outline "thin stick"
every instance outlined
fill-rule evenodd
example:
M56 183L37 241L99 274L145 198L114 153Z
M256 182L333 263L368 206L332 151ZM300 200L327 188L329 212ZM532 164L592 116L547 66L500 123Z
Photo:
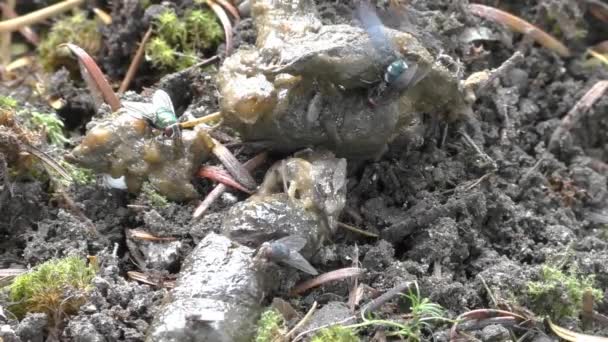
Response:
M192 215L192 219L197 219L203 215L208 209L228 188L225 184L217 184L212 191L208 193L204 199L195 210Z
M205 166L198 171L198 176L202 178L207 178L216 182L221 183L228 186L249 194L251 194L251 191L247 189L238 182L223 168L219 166Z
M178 72L177 73L178 75L182 75L195 71L199 68L207 65L219 60L219 55L215 55L211 57L201 61L197 63Z
M586 2L589 6L589 12L598 19L605 22L608 22L608 5L604 3L600 0L587 0L583 1Z
M405 282L394 287L372 301L362 309L361 315L364 317L366 313L370 313L378 309L384 304L404 291L410 288L415 282Z
M160 237L153 235L150 233L144 230L140 229L127 229L126 231L130 237L137 240L152 241L160 242L175 241L176 239L177 238L171 237Z
M193 214L193 219L196 219L202 216L216 199L229 188L223 184L218 184L205 198L195 210ZM250 171L254 170L265 162L267 158L267 153L264 152L259 154L245 162L243 166Z
M342 222L338 222L338 226L356 233L366 236L374 238L378 238L380 236L377 234L375 234L358 228L348 224Z
M11 48L12 32L3 32L0 36L0 64L4 66L9 65L11 58ZM15 5L15 0L6 0L6 4L3 4L2 13L3 11L3 19L10 19L9 11L14 11Z
M485 280L482 276L479 276L479 280L480 279L494 306L495 307L499 306L498 305L498 303L493 293L489 287L488 286Z
M492 172L490 172L485 174L476 180L464 189L465 192L467 192L472 189L479 184L488 177L494 173Z
M233 46L232 27L230 20L223 7L221 6L213 0L207 0L206 2L219 19L222 24L225 34L225 46L226 55L228 56L231 54Z
M235 18L235 26L241 20L240 15L238 11L229 1L225 0L215 0Z
M92 57L83 49L74 44L68 43L59 45L68 47L73 54L77 56L82 76L86 82L90 92L91 92L94 97L100 96L111 108L113 112L117 111L121 106L120 100L115 93L99 67Z
M214 113L198 118L188 121L179 123L181 129L182 128L190 128L194 127L199 124L204 123L206 123L217 120L221 118L221 111L220 113L219 111Z
M234 179L250 190L254 190L257 186L256 182L248 171L225 146L218 141L210 137L211 143L212 143L211 150L212 152Z
M29 42L35 46L38 46L40 39L38 35L28 26L23 27L18 30L24 38ZM5 16L5 17L10 19L17 18L18 16L14 9L10 8L6 3L0 3L0 8Z
M450 341L455 341L459 333L458 328L458 324L466 320L472 320L470 319L478 320L497 317L512 317L519 321L526 321L526 318L518 314L509 311L494 309L478 309L467 312L460 315L454 320L454 324L450 330Z
M572 108L562 120L559 126L555 130L551 136L548 146L548 150L552 152L556 151L560 144L561 139L564 134L572 129L575 125L582 117L604 93L608 88L608 80L602 80L594 84Z
M70 182L74 180L65 169L50 156L44 152L37 148L31 145L27 144L22 144L22 148L29 153L36 157L42 161L44 165L48 166L47 170L52 170Z
M297 285L290 291L290 295L296 295L314 287L319 286L328 282L353 277L363 274L364 269L355 267L351 267L347 268L344 268L322 274L316 277L306 281Z
M477 93L477 97L480 97L488 87L488 86L493 84L494 80L495 80L500 76L504 75L510 70L514 67L524 61L524 56L522 52L517 51L497 68L491 71L489 77L478 85Z
M469 146L473 148L479 156L491 165L493 170L495 171L499 168L498 167L495 161L480 148L473 140L464 130L459 131L459 132Z
M137 71L140 66L144 56L145 51L145 47L153 32L151 26L147 31L142 39L134 57L132 60L127 72L119 88L118 93L121 94L125 92L128 88Z
M563 57L569 57L571 54L569 49L563 44L555 38L532 24L512 14L492 7L478 4L469 4L468 8L471 13L484 18L507 26L512 30L529 36L541 45L555 52Z
M595 58L599 60L601 62L608 66L608 57L605 56L605 55L598 52L593 49L588 49L587 52Z
M286 341L289 341L289 338L299 329L311 318L317 307L317 302L315 301L310 309L306 314L284 337Z
M19 17L12 19L0 22L0 32L13 32L23 27L37 23L78 6L85 2L83 0L65 0L65 1L55 4Z
M110 15L101 9L96 7L92 9L94 10L93 11L97 16L103 23L105 25L111 25L112 23L112 19L111 15Z
M356 320L357 318L355 315L348 317L340 321L327 324L311 329L304 331L298 335L294 338L293 342L299 341L300 339L306 335L319 330L329 327L342 324L352 320Z

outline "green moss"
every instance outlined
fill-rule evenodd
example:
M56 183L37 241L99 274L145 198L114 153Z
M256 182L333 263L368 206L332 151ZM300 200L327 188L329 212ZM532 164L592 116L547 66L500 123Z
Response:
M47 114L36 112L31 112L31 121L36 127L36 128L44 130L50 142L55 145L62 146L69 141L64 135L63 130L64 126L63 122L59 119L57 115L53 114Z
M422 331L432 331L433 327L432 322L440 323L444 322L453 323L453 321L445 317L445 310L438 304L432 302L427 298L421 296L417 283L415 283L415 290L410 288L407 295L402 296L409 300L410 308L410 318L404 322L386 319L364 317L363 322L345 326L346 329L358 329L368 327L382 328L385 332L387 336L399 337L403 340L412 341L422 341Z
M282 315L274 309L268 309L262 313L260 318L258 322L258 326L257 333L255 338L255 342L271 342L277 339L281 336L285 334L284 320Z
M71 256L61 259L50 260L38 266L30 272L17 276L9 288L9 295L11 302L16 303L7 308L18 317L22 317L28 312L41 312L49 314L49 318L60 317L65 314L69 315L77 312L80 306L86 302L86 296L91 287L91 282L96 272L94 268L87 265L86 260Z
M554 319L558 319L565 316L574 316L581 309L583 293L588 289L591 289L595 299L600 299L603 291L593 288L594 282L594 275L585 276L579 275L573 270L563 273L560 269L546 265L541 268L541 280L527 283L527 293L531 303L530 307L534 312L552 317Z
M8 110L15 109L17 106L17 101L14 99L10 97L6 96L0 96L0 109Z
M155 35L146 46L146 55L155 67L169 71L180 70L188 67L194 64L199 60L198 56L206 50L217 46L223 37L223 31L214 14L206 9L199 9L189 10L182 16L178 16L174 10L168 8L154 20L154 31Z
M165 40L170 44L174 46L179 44L183 44L186 42L187 34L186 25L184 21L179 19L175 12L171 8L161 13L155 20L156 27L156 31L160 37L161 37Z
M162 208L167 207L169 203L167 199L156 191L152 185L148 182L145 182L142 186L141 192L144 197L153 207L158 208Z
M204 10L193 10L186 13L185 19L188 32L192 32L189 35L189 41L193 45L188 47L196 50L203 49L207 49L220 42L223 37L223 31L221 27L217 22L215 16L212 12Z
M311 342L356 342L360 341L359 337L358 337L353 329L348 328L338 325L322 329L316 334L315 334L311 340Z
M159 37L154 37L146 46L146 53L150 59L153 65L159 68L168 68L172 66L176 65L176 52L163 38Z
M83 185L92 184L95 180L95 173L93 170L76 166L70 163L63 161L62 160L59 164L69 173L72 179L76 184ZM65 184L68 185L70 184Z
M101 32L99 31L97 22L93 19L87 19L85 12L78 12L74 15L58 21L53 25L49 33L41 42L38 48L40 58L43 66L46 70L51 71L55 70L63 65L72 65L76 68L77 64L64 49L57 49L58 45L65 43L72 43L81 47L91 55L95 56L99 50L101 45Z

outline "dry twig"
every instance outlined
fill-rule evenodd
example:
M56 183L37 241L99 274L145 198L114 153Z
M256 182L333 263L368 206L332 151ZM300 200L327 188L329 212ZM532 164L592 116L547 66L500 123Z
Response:
M229 1L225 0L215 0L235 18L235 26L241 20L239 12L235 6Z
M146 231L139 229L130 229L126 231L129 235L129 237L138 240L150 241L161 242L167 242L174 241L177 239L174 237L160 237L153 235Z
M151 26L147 31L142 39L138 48L133 58L125 76L119 88L118 93L121 94L125 92L128 88L136 73L143 59L145 52L145 47L153 32Z
M317 302L315 301L310 309L302 319L284 336L285 340L289 341L290 337L298 330L311 318L317 307Z
M572 129L577 122L582 118L598 99L605 93L608 88L608 80L602 80L594 84L572 108L562 120L560 124L552 134L548 144L548 150L555 153L559 146L563 135Z
M111 25L112 21L112 19L111 15L99 8L95 7L94 9L93 7L93 11L99 20L105 25Z
M114 112L121 108L121 103L103 74L101 70L92 57L84 50L75 44L67 43L59 46L66 46L78 59L79 64L82 76L85 80L90 91L94 97L100 97L112 108L110 109Z
M34 32L32 28L28 26L24 26L19 29L19 31L21 34L27 41L36 46L39 44L40 40L39 36ZM0 3L0 8L2 11L3 15L7 18L13 19L18 17L18 15L9 5L4 3Z
M469 4L468 7L471 13L484 18L504 25L510 28L512 30L527 35L543 46L555 52L563 57L569 57L571 54L569 49L563 44L555 38L532 24L516 16L504 11L492 7L479 4Z
M347 224L343 222L338 222L338 226L342 228L346 229L358 234L373 238L378 238L379 236L380 235L370 232L364 230L351 225Z
M607 22L608 22L608 4L605 3L600 0L583 0L590 6L589 11L593 16L602 21Z
M232 24L227 14L223 7L218 4L215 0L207 0L206 2L220 20L225 31L226 55L230 55L233 49Z
M202 123L207 123L218 120L222 117L220 112L214 112L216 113L209 114L202 117L198 118L192 120L179 123L181 129L182 128L192 128Z
M415 282L405 282L394 287L388 291L373 300L362 309L362 316L365 316L366 313L371 313L378 309L384 304L398 295L409 289Z
M11 48L12 33L9 31L0 34L0 65L5 66L10 63L11 57ZM15 0L7 0L5 5L4 3L2 9L3 19L10 19L9 11L14 11L15 4Z
M516 313L504 310L490 309L477 309L462 314L457 317L451 329L450 334L450 341L457 341L458 335L459 335L458 328L458 324L466 320L477 320L477 321L490 319L495 318L508 318L510 323L513 319L517 322L522 322L527 321L527 318Z
M23 27L37 23L61 13L65 12L82 4L85 0L66 0L61 2L41 9L19 17L0 22L0 32L10 32L18 30Z
M212 137L208 136L207 139L207 146L216 157L235 180L241 184L247 189L252 190L256 188L257 184L249 172L224 145Z
M290 291L290 295L296 295L306 291L310 289L324 284L331 281L339 280L352 277L356 277L364 273L364 269L355 267L351 267L347 268L344 268L325 273L318 276L309 280L303 282L297 285Z
M225 185L236 189L246 193L251 194L251 191L244 187L238 182L234 180L226 170L221 167L217 166L204 166L198 171L198 176L204 178L208 178L212 180Z
M193 214L193 219L196 219L202 216L210 206L219 196L226 191L228 187L223 184L218 184L205 198L195 210ZM267 153L264 152L257 155L251 159L245 162L243 165L247 170L252 171L254 170L265 162L267 158Z

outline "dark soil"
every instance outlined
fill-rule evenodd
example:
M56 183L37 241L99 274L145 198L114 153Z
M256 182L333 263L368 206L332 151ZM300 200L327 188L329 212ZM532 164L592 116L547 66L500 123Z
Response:
M608 78L607 67L584 68L580 57L584 48L607 38L605 24L584 12L583 1L557 0L547 2L523 1L500 2L499 7L547 28L549 11L562 10L569 24L590 32L585 39L564 36L577 57L563 58L495 24L484 21L461 10L464 1L409 1L416 33L433 53L444 53L463 63L463 75L500 65L519 49L526 59L494 83L473 105L475 120L479 122L481 134L437 119L432 113L425 114L423 129L411 139L397 140L379 161L349 161L347 209L340 220L381 235L383 239L370 239L342 229L311 261L320 272L351 266L356 247L365 275L358 280L381 293L406 281L417 280L422 295L446 308L452 318L469 310L493 306L489 290L496 299L533 310L533 305L525 294L528 282L539 279L541 265L562 265L595 276L597 289L608 289L608 244L605 222L598 217L608 217L608 96L601 97L559 144L557 151L548 151L548 141L563 117L597 81ZM157 281L179 272L180 262L208 232L219 232L223 216L233 204L246 198L242 193L227 192L199 222L190 220L197 203L172 203L159 209L148 198L105 188L100 180L94 185L72 186L65 195L74 201L76 209L57 199L46 182L17 180L6 184L0 192L0 268L26 267L69 254L96 255L101 265L89 302L54 334L64 341L142 341L166 293L161 280L156 286L128 280L127 271L142 271ZM170 92L180 114L186 112L198 117L218 109L213 71L163 75L146 63L139 72L133 89L158 85ZM115 1L114 22L104 30L105 48L97 59L111 80L120 80L146 27L139 1ZM138 268L126 242L126 230L140 227L153 235L178 238L173 258ZM78 135L91 114L92 103L83 98L84 91L58 72L51 80L68 103L60 113L68 129ZM292 301L297 310L305 313L314 301L335 308L335 317L342 316L349 292L345 281L315 289ZM42 341L45 330L44 318L35 313L20 322L0 314L0 325L8 324L15 332L14 340L3 334L4 341ZM488 41L473 46L459 41L462 29L479 24L488 27L511 43ZM351 7L335 1L318 1L322 17L327 23L345 22ZM250 19L244 19L236 28L236 44L254 41ZM509 336L498 326L491 326L475 333L477 339L499 341ZM268 304L274 296L287 299L289 288L302 279L290 272L291 278L281 280L281 291L267 295ZM576 317L567 317L557 322L568 328L581 331ZM202 197L213 187L211 181L195 180ZM608 311L608 296L595 304L600 314ZM446 325L437 328L435 338L447 341ZM471 135L479 151L468 144L461 133L463 129ZM2 92L19 98L20 91L2 86ZM246 147L240 155L244 158L260 148ZM527 340L541 341L545 333L539 331ZM381 309L389 314L399 313L395 307ZM314 320L329 323L332 314ZM586 333L602 334L598 326ZM481 51L472 59L470 49ZM265 168L255 175L260 182ZM78 214L80 210L95 229Z

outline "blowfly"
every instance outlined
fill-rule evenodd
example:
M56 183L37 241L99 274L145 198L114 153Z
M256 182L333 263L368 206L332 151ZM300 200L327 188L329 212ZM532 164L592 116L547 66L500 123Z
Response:
M294 235L290 235L274 241L263 243L258 252L258 256L273 262L280 263L290 266L312 275L318 275L317 271L299 252L306 244L307 240L300 236Z
M361 0L357 8L356 16L367 33L375 49L382 54L394 55L395 60L388 65L384 73L383 78L381 83L376 91L376 95L380 96L387 91L391 91L399 93L414 86L428 75L428 70L425 70L413 61L408 61L408 59L399 53L385 32L385 27L381 21L372 5L366 0ZM369 99L373 104L373 99Z
M153 95L152 99L152 103L137 102L127 101L123 101L123 106L126 108L127 112L136 117L144 119L153 127L163 131L163 135L168 138L177 139L181 137L181 132L170 96L163 89L157 89Z

